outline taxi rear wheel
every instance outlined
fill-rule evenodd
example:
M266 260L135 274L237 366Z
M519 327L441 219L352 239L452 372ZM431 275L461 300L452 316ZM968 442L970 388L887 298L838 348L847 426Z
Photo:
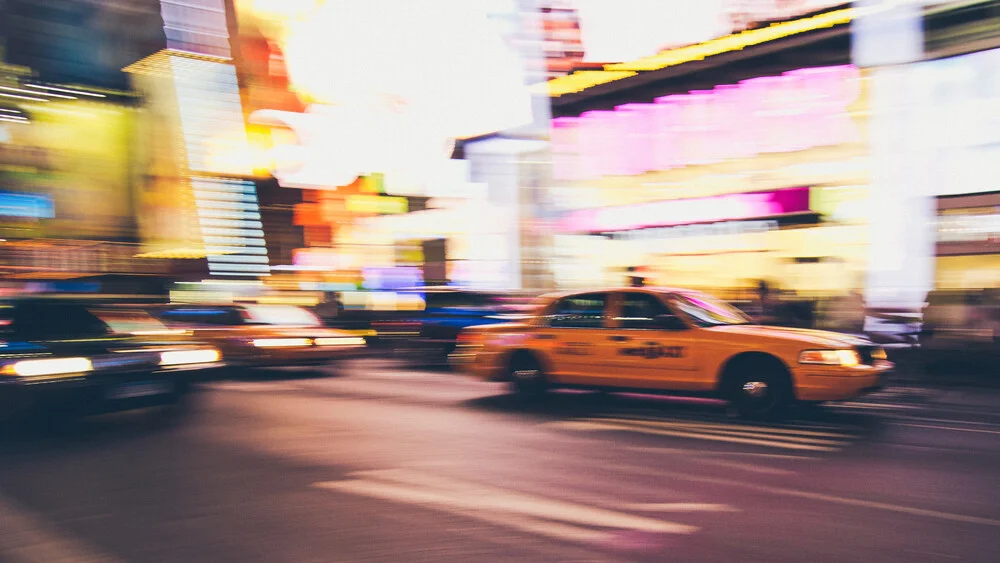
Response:
M754 362L745 366L738 376L732 379L732 385L730 389L730 401L742 417L750 419L771 419L780 417L785 411L791 402L790 391L790 384L787 377L778 370L764 362Z
M539 362L529 355L524 354L513 357L508 376L512 390L518 395L526 397L537 397L545 393L547 389L547 380Z

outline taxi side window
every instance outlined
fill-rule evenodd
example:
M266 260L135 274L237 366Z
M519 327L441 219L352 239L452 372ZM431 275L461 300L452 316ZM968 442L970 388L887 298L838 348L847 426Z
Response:
M566 297L556 302L546 319L548 326L555 328L602 328L604 323L607 294L603 293L596 293Z
M662 326L657 322L657 317L668 316L674 316L667 306L656 296L644 293L624 293L620 316L616 317L620 327L626 329L658 329Z

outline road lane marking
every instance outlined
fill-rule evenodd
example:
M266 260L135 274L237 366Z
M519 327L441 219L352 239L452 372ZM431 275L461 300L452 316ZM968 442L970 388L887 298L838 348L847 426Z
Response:
M921 422L932 422L952 424L958 424L972 426L979 426L1000 427L1000 423L994 422L966 421L968 420L919 417L903 415L892 415L885 417L894 420L901 420Z
M843 449L828 443L796 443L706 432L688 431L677 429L648 428L619 423L597 422L578 420L570 420L545 423L549 427L577 430L617 431L634 432L652 435L691 438L700 440L751 445L793 450L831 452Z
M980 433L1000 435L1000 431L971 428L965 428L946 426L909 423L905 422L889 422L894 425L919 428L934 429L963 432Z
M0 560L6 561L58 563L116 563L120 560L90 545L54 529L8 499L0 496Z
M625 506L629 509L648 512L739 512L739 510L727 505L720 504L698 503L639 503Z
M607 529L633 530L651 533L692 534L700 529L695 526L635 515L607 508L567 501L481 485L409 470L393 469L354 472L347 479L314 483L313 487L423 506L477 518L487 522L558 539L585 542L601 541L609 537ZM704 511L729 512L735 511L724 505L703 505L713 507ZM688 512L696 510L696 504L688 504Z
M409 470L393 469L383 470L362 471L357 474L383 481L388 481L458 494L463 498L473 498L478 502L484 501L501 510L511 510L551 519L558 519L579 524L588 524L606 527L626 528L652 532L677 533L686 533L693 530L688 526L633 516L590 506L500 489Z
M512 528L529 533L550 537L555 539L586 543L595 543L605 540L609 535L605 532L562 523L547 521L516 513L509 513L498 514L483 510L484 506L474 502L465 502L451 496L392 484L358 479L316 483L314 487L393 501L419 505L477 519L493 524Z
M757 457L771 459L815 461L818 458L804 455L781 454L777 454L753 452L708 451L692 449L661 447L639 446L626 446L627 450L639 452L666 453L674 453L688 455L695 455L699 457L735 456L746 457Z
M844 438L853 438L849 435L826 433L827 436L836 436L842 439L837 440L824 437L800 436L793 435L794 431L787 429L779 429L774 433L757 431L753 429L762 427L746 427L723 424L703 424L679 423L664 421L643 421L632 419L593 418L580 419L591 422L605 422L629 424L635 424L645 427L676 429L726 435L757 438L770 438L776 440L812 444L839 446L849 445L850 441L845 441ZM813 434L805 430L805 434Z
M637 422L653 425L675 427L685 427L711 429L722 429L741 432L762 432L770 434L781 434L810 437L825 438L854 438L854 435L841 432L833 432L809 430L792 427L777 427L754 425L705 422L648 419L621 417L606 417L604 418L591 418L586 420L605 420Z
M874 410L877 409L906 410L921 410L923 407L915 405L894 404L886 403L872 403L850 402L845 402L843 403L831 403L825 406L832 408L859 409L857 410L870 409Z
M836 504L866 508L964 523L983 525L993 527L1000 527L1000 520L991 518L973 516L882 502L859 499L809 491L766 485L745 480L738 481L725 478L696 475L666 471L660 471L642 467L632 467L631 472L648 476L667 477L675 479L716 485L729 486L782 496L801 498Z

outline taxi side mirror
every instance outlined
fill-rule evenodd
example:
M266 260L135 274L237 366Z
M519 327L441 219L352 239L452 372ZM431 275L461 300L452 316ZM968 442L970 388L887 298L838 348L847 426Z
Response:
M685 330L689 327L678 317L673 315L657 315L654 320L656 327L663 330L669 330L674 331L681 330Z

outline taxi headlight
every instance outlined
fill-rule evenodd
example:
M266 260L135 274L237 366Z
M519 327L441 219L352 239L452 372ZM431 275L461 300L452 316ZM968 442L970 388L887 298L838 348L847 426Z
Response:
M59 358L28 360L21 361L5 366L2 370L3 374L25 377L50 376L57 375L66 375L90 372L93 368L91 361L83 357L71 357L69 358Z
M259 348L278 347L303 347L312 345L312 341L307 338L272 338L268 339L256 339L252 341L252 345Z
M827 365L850 367L856 366L860 364L860 358L858 353L854 350L808 350L801 352L799 359L799 363L804 364Z
M314 339L314 343L318 346L362 346L366 344L366 342L364 338L353 336L348 337L326 337Z
M212 349L200 349L196 350L188 350L168 351L160 353L160 366L170 366L185 365L217 362L221 358L219 351Z

